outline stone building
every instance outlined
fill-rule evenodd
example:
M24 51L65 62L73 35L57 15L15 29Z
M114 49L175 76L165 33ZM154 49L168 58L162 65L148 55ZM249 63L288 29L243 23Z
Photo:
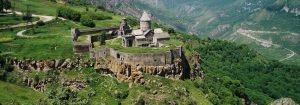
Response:
M74 52L78 53L87 52L92 48L89 47L93 47L93 43L96 41L99 41L99 37L95 36L90 36L92 34L96 34L102 32L108 32L110 37L112 38L117 37L117 36L122 38L122 46L125 47L161 47L166 46L160 42L167 40L170 40L170 36L168 32L164 32L161 28L153 29L151 27L151 17L147 12L143 12L142 16L140 19L140 28L136 30L134 30L130 27L125 18L120 23L119 27L115 27L99 28L88 30L82 30L76 29L76 28L71 30L71 34L73 39L73 48ZM92 38L84 42L78 42L78 38L84 35L88 35Z
M152 29L151 26L151 19L150 15L147 12L143 12L143 14L141 18L140 19L140 29L134 30L132 30L130 29L132 28L125 27L127 28L120 27L120 31L120 36L122 36L122 46L125 47L159 47L164 45L159 42L163 41L171 39L170 38L170 36L168 32L163 32L163 30L159 28L155 29ZM121 26L127 24L126 20L122 20L124 21L121 24ZM121 30L124 29L131 30L131 31L123 32Z
M121 38L123 47L162 47L167 46L162 43L162 41L170 40L170 36L168 32L164 32L161 28L153 29L151 26L151 16L147 12L143 12L142 16L140 19L140 25L139 29L132 29L127 22L125 18L121 21L120 26L114 27L99 28L86 30L72 29L71 33L73 40L73 51L76 53L80 53L89 52L91 58L95 58L96 62L94 68L100 73L114 74L119 80L127 82L131 82L136 83L136 80L143 84L143 73L147 73L151 75L157 75L162 76L168 78L181 79L185 79L190 77L190 67L188 61L184 55L182 46L176 46L176 48L171 48L167 51L163 52L134 53L122 52L116 49L110 48L106 46L98 46L101 40L100 33L104 32L108 35L108 39ZM198 63L194 63L195 67L193 68L199 69ZM193 72L193 74L199 74L199 72Z

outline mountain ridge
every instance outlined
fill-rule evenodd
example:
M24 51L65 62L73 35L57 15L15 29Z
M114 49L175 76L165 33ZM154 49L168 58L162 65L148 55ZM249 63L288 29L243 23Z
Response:
M209 1L203 0L191 0L187 1L177 0L153 0L149 1L145 0L124 0L126 1L118 0L90 0L94 4L101 5L109 9L120 12L120 13L133 16L140 16L141 12L145 10L150 12L156 20L180 31L187 32L191 34L199 35L201 37L207 37L233 41L241 44L245 44L249 45L270 58L274 58L280 60L288 55L290 51L288 50L271 47L266 48L256 41L250 38L245 37L240 34L237 34L239 29L243 29L257 31L274 31L279 32L274 36L267 34L255 34L253 37L259 38L263 40L268 40L270 39L275 43L279 44L284 47L295 51L297 55L291 58L294 60L286 60L287 62L291 62L298 65L300 61L300 52L297 48L300 44L300 40L295 40L300 35L286 34L282 32L300 33L297 29L300 28L299 24L300 14L300 1L294 0L238 0L240 1L232 0L213 0ZM255 45L250 45L254 43L258 43ZM277 54L269 54L274 52ZM281 58L274 57L276 56ZM278 53L283 52L285 53Z

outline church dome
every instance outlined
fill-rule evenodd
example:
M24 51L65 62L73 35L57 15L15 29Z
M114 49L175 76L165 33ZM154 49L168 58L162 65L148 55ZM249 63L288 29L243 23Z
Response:
M140 21L151 21L150 15L146 12L144 11L141 18L140 17Z

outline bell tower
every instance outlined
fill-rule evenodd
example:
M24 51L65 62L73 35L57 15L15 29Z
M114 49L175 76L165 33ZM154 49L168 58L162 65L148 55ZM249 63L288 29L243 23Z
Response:
M151 29L151 19L148 13L144 11L141 18L140 19L140 28L142 31L146 31Z

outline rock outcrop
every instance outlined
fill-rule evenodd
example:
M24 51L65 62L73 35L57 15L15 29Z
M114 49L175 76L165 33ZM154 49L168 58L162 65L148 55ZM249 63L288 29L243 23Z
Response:
M11 61L11 65L13 66L15 70L19 70L23 72L30 72L34 70L39 71L47 71L53 69L60 69L58 70L65 69L70 69L86 67L93 67L94 65L94 63L90 60L85 61L79 58L75 59L77 60L68 59L64 59L50 60L42 60L26 59L24 60L14 59Z
M98 59L95 65L95 69L100 73L107 74L111 74L115 76L118 80L131 83L142 83L142 85L145 81L143 75L143 74L147 73L146 74L161 76L166 78L175 79L181 79L185 78L184 65L183 61L180 59L176 59L174 63L170 65L168 64L164 66L146 66L137 64L137 65L128 64L128 63L121 61L117 61L113 59L107 60L109 59L101 58L99 59ZM200 67L196 68L199 69L200 69Z
M270 105L299 105L294 102L296 101L294 101L290 98L282 98L278 99L272 102Z
M71 88L80 90L86 87L87 85L86 81L80 80L75 80L77 79L73 80L64 80L61 82L62 86L66 87L70 87Z
M202 79L204 79L204 74L202 70L201 69L201 64L200 66L201 61L200 63L201 59L200 54L196 53L194 53L191 58L191 60L190 60L192 64L191 73L191 78L194 79L198 78L198 77Z
M46 91L46 84L52 81L49 79L39 80L34 78L30 78L26 76L24 76L23 79L23 84L25 84L27 86L32 88L37 91L44 92Z

